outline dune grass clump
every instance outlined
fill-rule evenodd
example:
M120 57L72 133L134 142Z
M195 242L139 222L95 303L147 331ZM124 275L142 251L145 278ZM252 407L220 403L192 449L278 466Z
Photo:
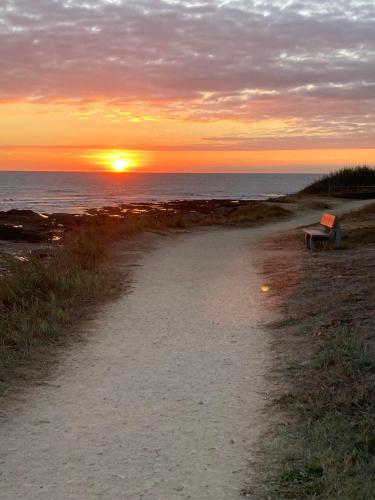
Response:
M20 261L13 257L7 256L7 271L0 279L0 359L11 359L15 356L25 355L40 342L52 341L61 330L72 322L82 305L108 291L104 270L108 246L116 238L115 227L93 225L77 229L67 236L65 244L52 249L43 258L36 254L31 254L26 261Z
M348 167L329 174L314 182L302 190L301 193L308 194L342 194L359 191L363 191L364 188L368 186L373 188L373 192L375 193L375 168L368 166L358 166L356 167Z

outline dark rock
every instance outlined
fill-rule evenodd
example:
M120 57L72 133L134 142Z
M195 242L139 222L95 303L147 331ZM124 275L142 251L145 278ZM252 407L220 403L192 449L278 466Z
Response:
M15 227L8 225L0 225L0 240L23 241L34 243L39 243L44 241L49 237L46 234L31 230Z
M59 226L62 226L66 228L70 228L77 225L83 216L76 217L74 214L64 213L52 213L49 217L51 224ZM90 216L85 216L88 217Z
M22 222L23 223L27 222L34 223L38 223L45 220L43 216L31 210L22 210L13 209L6 211L0 211L0 221L10 223L18 223Z
M221 216L219 217L225 216L234 211L235 211L235 209L232 205L232 207L223 206L216 209L214 213L217 216Z

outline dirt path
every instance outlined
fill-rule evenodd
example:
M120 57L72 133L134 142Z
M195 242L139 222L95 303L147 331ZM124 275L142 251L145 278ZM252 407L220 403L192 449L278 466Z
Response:
M0 428L1 464L0 499L94 500L155 500L194 499L228 500L240 498L240 489L247 477L254 444L264 426L263 411L267 389L264 375L270 362L266 335L260 325L266 314L262 304L261 281L252 263L251 244L263 235L316 221L316 213L294 220L254 229L223 229L196 231L162 239L152 251L143 255L132 273L132 292L103 308L87 326L87 342L77 344L65 354L53 378L45 384L28 390L22 408L8 416Z

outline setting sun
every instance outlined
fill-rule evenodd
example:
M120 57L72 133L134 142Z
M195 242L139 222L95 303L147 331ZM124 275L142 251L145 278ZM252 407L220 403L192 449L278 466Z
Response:
M118 172L123 172L127 167L131 166L131 162L130 161L126 159L118 158L119 159L114 159L112 162L112 169Z
M120 173L138 168L144 165L146 156L145 152L140 152L132 150L87 150L85 153L80 155L81 159L91 166L96 165L102 170L109 170Z

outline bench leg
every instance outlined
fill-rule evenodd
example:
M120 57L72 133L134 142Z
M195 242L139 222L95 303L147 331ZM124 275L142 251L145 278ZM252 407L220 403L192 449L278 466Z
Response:
M305 244L308 249L313 250L315 247L312 236L309 234L305 233Z
M313 236L307 233L305 233L305 244L308 249L312 250L316 250L316 243L314 240Z
M338 229L335 233L333 243L333 248L336 249L340 248L341 242L341 231L339 230Z

